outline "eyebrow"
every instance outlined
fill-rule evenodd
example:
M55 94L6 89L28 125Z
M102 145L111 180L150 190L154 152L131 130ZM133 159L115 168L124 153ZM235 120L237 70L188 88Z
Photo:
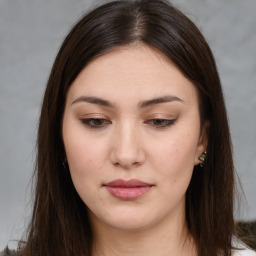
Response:
M180 98L176 96L175 96L168 95L164 96L148 100L144 101L140 103L139 104L139 108L144 108L154 105L162 103L166 103L170 102L177 101L182 103L184 101L180 99Z
M143 101L138 104L139 109L140 108L145 108L154 105L158 104L172 102L174 101L181 102L182 104L183 100L176 96L167 95L165 96L159 97L148 100ZM71 103L71 105L76 103L83 102L87 102L89 103L103 106L112 108L116 107L114 106L116 105L108 101L97 97L82 96L80 97L79 97Z
M82 96L80 97L79 97L75 100L73 101L71 105L77 103L82 102L86 102L99 105L113 108L115 107L114 104L106 100L96 97L90 97Z

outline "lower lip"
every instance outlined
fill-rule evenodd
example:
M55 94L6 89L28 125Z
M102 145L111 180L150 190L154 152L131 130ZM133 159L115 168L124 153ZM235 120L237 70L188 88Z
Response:
M133 187L116 187L106 186L106 188L110 193L113 196L119 199L124 200L134 200L138 198L147 192L151 189L151 186Z

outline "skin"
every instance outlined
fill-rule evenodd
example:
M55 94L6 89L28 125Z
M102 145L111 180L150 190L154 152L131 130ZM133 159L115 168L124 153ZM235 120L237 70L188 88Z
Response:
M158 50L142 45L135 45L116 48L111 52L97 58L91 62L85 67L75 80L68 91L63 120L63 138L68 162L73 183L79 195L87 206L94 235L94 255L196 255L192 239L188 234L185 217L185 196L193 171L194 165L200 164L198 158L206 148L207 140L204 127L200 133L200 119L197 92L195 86ZM112 196L103 184L117 179L138 179L152 185L151 190L134 200L122 200ZM171 101L154 104L141 104L141 102L166 96L176 97ZM95 103L85 101L83 97L96 97L110 102L112 106L105 106ZM92 120L97 118L102 120Z

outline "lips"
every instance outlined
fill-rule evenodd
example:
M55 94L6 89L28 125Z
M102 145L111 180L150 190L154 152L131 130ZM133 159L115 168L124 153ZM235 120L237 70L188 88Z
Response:
M126 180L119 179L110 182L104 185L105 187L111 195L119 199L124 200L135 200L143 195L151 189L153 185L144 182L136 179Z

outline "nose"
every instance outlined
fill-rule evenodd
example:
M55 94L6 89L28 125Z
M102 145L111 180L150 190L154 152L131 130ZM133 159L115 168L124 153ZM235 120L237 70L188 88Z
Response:
M140 134L139 129L130 123L125 123L115 131L113 142L113 146L110 157L113 164L117 166L121 167L125 169L130 169L134 167L142 165L145 160L145 153L143 148L142 141Z

